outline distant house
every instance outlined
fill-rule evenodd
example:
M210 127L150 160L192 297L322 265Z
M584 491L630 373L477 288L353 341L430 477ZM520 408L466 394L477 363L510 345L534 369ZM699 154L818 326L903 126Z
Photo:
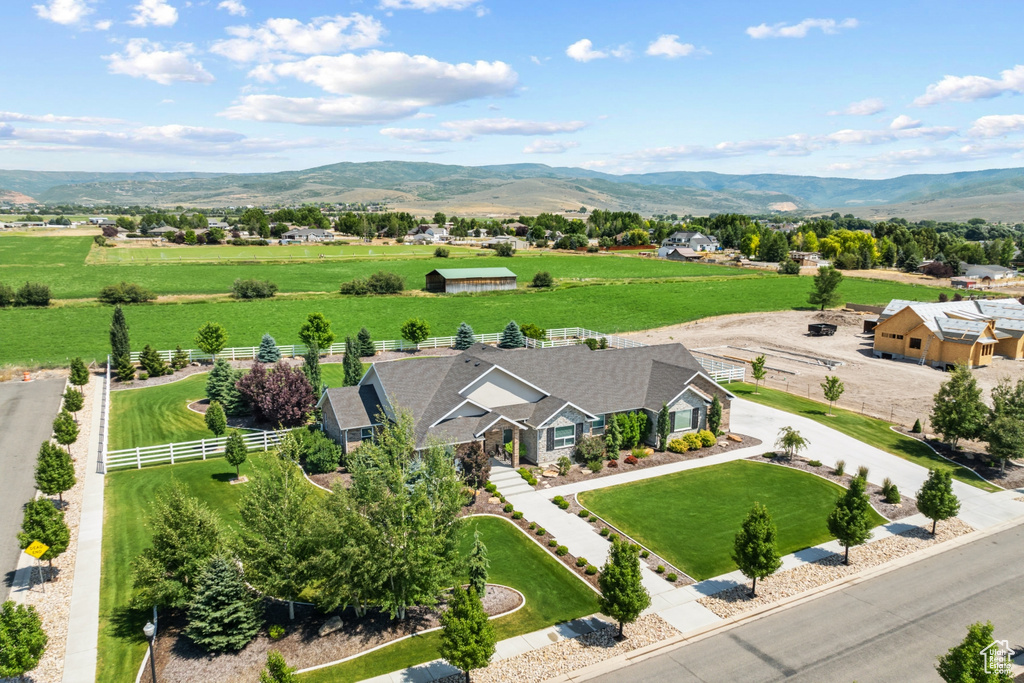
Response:
M171 226L163 226L150 228L147 234L151 236L155 236L169 238L173 237L178 231L178 229Z
M330 241L334 239L334 233L323 229L313 228L293 228L281 234L281 241L317 242Z
M420 224L407 233L407 239L410 238L415 242L446 242L449 238L449 232L446 227L435 224Z
M514 234L519 237L525 237L528 233L531 227L518 221L507 224L503 226L506 229L510 229L514 230Z
M677 231L668 236L662 243L662 247L683 247L691 249L694 251L717 251L719 248L719 243L716 237L705 235L699 232Z
M823 259L819 252L809 252L791 251L788 258L802 266L820 267L832 264L828 259Z
M230 231L230 226L227 222L208 218L208 228L219 228L226 231Z
M699 253L688 247L661 247L658 251L658 257L676 261L696 261L704 259L704 253Z
M448 293L473 292L500 290L515 290L517 282L517 275L506 268L458 268L456 269L436 269L426 275L425 289L429 292Z
M961 274L967 279L976 281L979 286L989 286L998 281L1007 280L1017 277L1018 274L1016 270L996 265L973 265L961 264Z
M493 248L497 245L503 243L512 243L514 250L524 250L529 248L529 244L527 241L504 235L498 235L482 243L482 246L486 248Z

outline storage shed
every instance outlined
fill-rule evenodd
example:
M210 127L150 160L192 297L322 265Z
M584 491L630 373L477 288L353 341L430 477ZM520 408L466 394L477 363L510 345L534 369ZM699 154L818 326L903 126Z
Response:
M516 288L517 280L516 274L505 268L464 268L460 269L436 269L426 275L426 291L442 293L479 292L497 290L512 290Z

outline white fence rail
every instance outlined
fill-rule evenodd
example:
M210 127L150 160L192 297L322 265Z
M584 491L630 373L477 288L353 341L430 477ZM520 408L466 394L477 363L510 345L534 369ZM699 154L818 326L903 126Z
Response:
M99 433L97 463L97 472L104 475L107 471L106 460L108 449L109 424L111 371L109 358L108 360L99 399L100 403L99 408L100 412Z
M167 462L171 464L187 460L205 459L223 454L228 436L215 438L117 450L107 453L106 466L108 470L117 468L134 467L141 469L142 466ZM283 432L267 431L244 433L242 439L249 449L267 450L281 442Z
M745 381L745 367L729 363L699 355L694 356L708 375L717 382Z

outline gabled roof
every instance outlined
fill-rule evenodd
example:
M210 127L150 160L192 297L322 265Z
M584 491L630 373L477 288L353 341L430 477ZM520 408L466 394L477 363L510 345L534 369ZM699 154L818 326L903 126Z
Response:
M964 343L973 343L978 341L988 326L987 322L940 317L935 320L939 338L944 341Z
M447 280L457 280L481 278L516 277L516 274L506 268L469 268L447 269L436 269L427 275L436 273Z
M327 388L316 405L322 407L329 402L342 429L347 429L372 426L380 423L378 416L382 412L381 401L372 383L351 387Z
M1024 320L1024 305L1015 299L1008 298L995 300L969 300L942 302L921 302L905 300L892 300L879 317L879 324L903 310L909 308L919 317L927 328L943 339L948 332L951 341L957 340L966 341L961 332L974 327L951 325L941 321L978 322L983 329L988 321L994 321L996 329L1000 329L1004 320ZM1011 324L1007 329L1014 329Z

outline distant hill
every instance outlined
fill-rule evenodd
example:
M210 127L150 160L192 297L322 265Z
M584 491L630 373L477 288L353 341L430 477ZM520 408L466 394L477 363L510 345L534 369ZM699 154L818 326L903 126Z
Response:
M529 214L586 207L654 213L701 214L732 211L754 213L782 210L813 212L832 210L879 218L897 215L920 218L963 219L974 216L1015 222L1024 218L1024 168L1000 169L933 175L920 174L873 180L771 174L737 175L690 171L616 175L583 169L532 164L495 165L474 167L416 162L387 161L363 163L346 162L297 171L247 174L183 173L117 173L0 171L0 188L52 203L180 205L216 207L255 204L291 204L320 201L386 201L392 208L422 214L439 210L462 214Z

